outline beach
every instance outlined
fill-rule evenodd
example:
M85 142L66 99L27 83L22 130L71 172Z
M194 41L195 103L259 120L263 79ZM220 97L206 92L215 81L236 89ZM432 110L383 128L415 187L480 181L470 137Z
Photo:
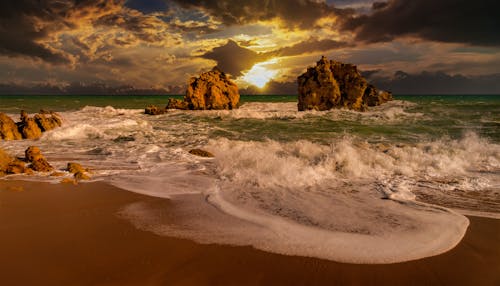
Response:
M468 216L470 225L462 241L452 250L440 255L408 262L392 264L345 264L321 259L273 254L249 247L208 244L198 244L188 240L156 235L151 232L139 230L118 214L124 207L133 203L144 202L162 209L168 217L170 203L168 199L150 197L125 191L103 183L84 183L78 185L2 180L0 184L0 273L3 285L498 285L500 281L500 220Z

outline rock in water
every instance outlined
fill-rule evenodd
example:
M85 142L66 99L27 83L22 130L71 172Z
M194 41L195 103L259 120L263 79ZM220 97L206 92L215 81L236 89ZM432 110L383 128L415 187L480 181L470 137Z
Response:
M229 79L227 75L216 68L212 69L214 70L201 74L199 78L194 77L190 79L184 100L187 104L188 108L194 110L210 110L214 109L218 110L223 109L235 109L239 107L239 103L240 97L237 85Z
M35 121L38 125L42 132L48 131L56 128L61 126L62 124L62 120L60 116L56 113L48 111L40 110L40 113L35 115L34 118Z
M330 110L328 109L343 107L359 111L365 111L368 106L376 106L393 99L389 92L378 91L373 85L368 84L367 80L359 73L356 66L333 61L329 61L326 57L322 57L315 67L310 67L305 73L298 77L298 90L299 94L298 103L298 111L311 110Z
M154 105L150 105L145 108L145 114L152 115L160 115L166 113L166 109L161 109Z
M18 127L14 121L8 116L3 113L0 113L0 139L9 140L18 140L22 139L22 134L18 131Z
M167 103L166 109L176 109L187 110L189 109L189 105L188 102L177 99L171 98L169 98L168 105Z
M53 170L54 168L50 165L42 154L39 148L35 146L30 146L25 152L26 160L30 162L31 163L30 168L35 171L44 172L49 172Z
M37 139L41 137L42 135L42 131L37 123L34 118L30 118L28 114L23 110L21 112L21 121L22 122L18 123L19 129L24 139Z
M87 174L88 170L81 165L77 163L75 163L70 162L67 166L67 171L73 174L74 174L74 178L77 180L89 180L90 178L91 177Z

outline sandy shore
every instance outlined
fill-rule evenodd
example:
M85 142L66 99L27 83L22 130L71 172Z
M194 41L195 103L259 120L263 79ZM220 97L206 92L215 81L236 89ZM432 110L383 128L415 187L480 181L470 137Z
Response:
M168 210L169 201L131 193L100 183L74 185L54 185L30 182L0 181L0 285L500 285L500 220L470 217L471 224L463 241L453 250L442 255L410 262L386 265L354 265L301 257L292 257L268 253L248 247L237 247L214 245L202 245L186 240L158 236L152 233L135 229L128 221L118 218L116 213L127 204L144 201L161 204Z

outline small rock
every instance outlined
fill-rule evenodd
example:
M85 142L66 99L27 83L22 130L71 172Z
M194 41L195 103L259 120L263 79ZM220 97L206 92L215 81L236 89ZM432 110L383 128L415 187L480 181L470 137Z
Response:
M25 152L26 157L27 161L31 162L30 168L35 171L44 172L49 172L53 170L54 168L50 165L42 154L39 148L35 146L30 146Z
M77 181L75 179L71 178L64 178L59 182L67 184L72 184L76 185L77 183Z
M61 177L65 176L65 173L61 172L54 172L49 175L52 177Z
M200 149L193 149L189 151L190 154L202 157L213 157L215 156L211 153L207 151Z
M160 115L166 113L166 109L161 109L154 105L150 105L145 108L145 114L152 115Z
M88 170L81 165L77 163L74 163L70 162L69 164L68 162L67 168L68 172L74 174L74 178L78 180L89 180L90 178L91 177L87 174Z
M166 109L173 109L188 110L189 108L189 106L187 102L178 99L170 98L169 97L168 105L167 103Z

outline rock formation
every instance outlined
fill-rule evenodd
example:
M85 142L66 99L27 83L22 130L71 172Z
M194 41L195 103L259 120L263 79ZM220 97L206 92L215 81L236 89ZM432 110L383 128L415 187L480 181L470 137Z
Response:
M9 140L17 140L22 139L22 136L18 129L18 127L14 121L8 116L3 113L0 113L0 139Z
M42 154L39 148L35 146L30 146L25 152L26 160L31 163L29 167L33 170L35 171L42 172L49 172L55 169L50 165Z
M349 64L345 64L334 61L330 61L324 57L315 66L308 68L307 72L298 77L298 90L299 94L298 103L298 111L311 110L319 110L319 111L342 107L359 111L365 111L368 106L376 106L393 99L389 92L379 91L372 85L368 84L367 80L359 73L356 66Z
M210 110L231 109L235 109L239 107L239 101L240 97L237 85L232 81L231 81L227 75L216 68L212 70L201 74L200 77L192 77L189 81L184 101L174 99L170 99L167 108L198 110Z
M43 132L51 130L62 125L62 119L58 114L41 110L39 114L37 114L32 118L23 110L21 113L20 122L16 123L9 117L1 112L0 115L0 139L9 140L32 139L37 139L41 137Z
M145 114L152 115L158 115L166 113L166 109L162 109L154 105L150 105L145 108Z

